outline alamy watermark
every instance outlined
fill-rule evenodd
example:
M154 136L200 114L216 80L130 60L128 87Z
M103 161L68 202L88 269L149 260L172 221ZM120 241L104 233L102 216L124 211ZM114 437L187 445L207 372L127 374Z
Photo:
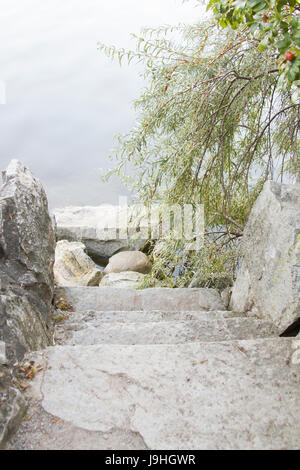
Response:
M111 206L111 210L107 217L103 217L99 216L99 220L96 225L96 230L98 235L105 239L134 240L134 239L147 240L150 238L153 240L163 239L184 240L186 250L198 250L203 246L204 238L204 210L203 205L182 204L163 204L155 203L147 206L142 204L136 204L128 205L127 197L119 197L119 204L115 206Z

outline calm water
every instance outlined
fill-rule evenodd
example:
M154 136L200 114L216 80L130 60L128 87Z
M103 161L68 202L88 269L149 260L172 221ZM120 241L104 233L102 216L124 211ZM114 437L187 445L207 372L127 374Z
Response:
M99 167L106 168L112 165L107 156L113 144L113 134L128 131L134 120L132 102L143 85L138 75L138 66L120 67L97 51L97 40L123 47L134 47L134 41L130 40L130 32L138 33L141 27L193 21L201 16L193 0L183 5L181 0L95 0L0 0L0 79L6 82L6 105L0 105L0 169L5 168L12 157L24 162L42 181L46 189L51 206L116 203L120 194L128 194L117 179L107 184L101 183Z

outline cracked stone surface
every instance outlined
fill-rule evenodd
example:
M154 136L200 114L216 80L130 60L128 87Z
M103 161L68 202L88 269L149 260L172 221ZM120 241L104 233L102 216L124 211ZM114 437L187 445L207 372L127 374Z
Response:
M77 448L96 448L133 449L295 449L299 447L300 428L299 379L299 361L293 359L298 346L292 337L219 342L169 345L133 345L55 346L29 356L44 365L44 371L37 375L27 393L38 407L42 406L45 419L44 428L33 418L25 422L11 444L16 448L74 448L70 442L71 436L75 436ZM40 436L36 443L34 439L35 435Z
M89 431L71 424L46 412L38 401L31 401L31 406L18 432L9 443L9 449L16 450L101 450L111 450L115 449L122 450L148 450L141 437L138 433L127 431L129 430L114 429L106 433L94 431Z

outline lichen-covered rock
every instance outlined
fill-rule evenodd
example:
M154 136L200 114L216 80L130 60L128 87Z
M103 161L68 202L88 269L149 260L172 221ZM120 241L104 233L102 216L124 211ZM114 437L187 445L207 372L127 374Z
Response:
M133 288L137 287L139 282L145 275L141 273L130 271L118 273L110 273L105 275L101 281L100 284L101 287L112 287L125 288L129 287Z
M98 269L96 264L92 260L86 253L84 244L80 242L69 242L65 240L57 242L55 254L54 275L55 283L59 286L98 286L104 274Z
M3 174L3 184L0 189L0 340L5 343L5 357L7 370L12 371L12 365L23 358L25 352L40 349L52 344L53 329L52 314L53 308L52 304L54 284L53 279L53 269L55 245L55 237L48 211L48 205L46 195L41 184L22 163L14 159ZM10 386L10 372L6 383L2 382L4 401L0 409L0 449L16 427L24 412L25 402L20 393L15 387Z
M138 272L143 274L147 274L151 271L152 265L150 261L147 256L143 253L139 251L124 251L114 255L109 259L109 263L106 267L104 271L105 274L114 273L118 273L128 271Z
M300 184L279 184L268 180L265 185L253 208L244 231L242 247L242 263L233 288L230 305L233 310L244 312L251 312L261 317L271 320L283 331L292 324L300 315Z

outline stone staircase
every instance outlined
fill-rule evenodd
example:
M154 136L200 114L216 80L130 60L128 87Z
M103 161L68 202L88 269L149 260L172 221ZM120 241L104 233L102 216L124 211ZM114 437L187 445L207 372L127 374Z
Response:
M226 310L218 293L212 289L178 289L156 288L139 291L128 289L84 287L70 288L57 290L57 296L63 296L74 308L69 317L57 325L55 337L56 345L30 355L29 359L42 366L43 370L37 373L26 392L30 403L27 417L8 446L15 449L153 449L157 450L234 449L294 449L300 446L300 407L297 401L299 390L299 365L292 356L300 345L296 338L280 338L278 329L268 321L243 316Z

